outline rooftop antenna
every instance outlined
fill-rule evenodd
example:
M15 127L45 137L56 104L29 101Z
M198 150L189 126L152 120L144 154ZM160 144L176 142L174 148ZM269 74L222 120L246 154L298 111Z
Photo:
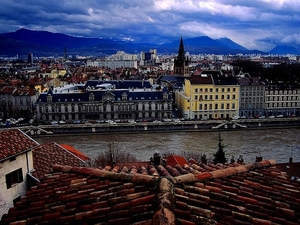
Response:
M64 60L66 60L66 56L67 52L66 46L64 46Z

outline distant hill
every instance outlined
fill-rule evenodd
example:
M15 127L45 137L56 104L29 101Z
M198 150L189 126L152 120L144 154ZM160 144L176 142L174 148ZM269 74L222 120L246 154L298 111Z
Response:
M276 54L281 55L292 54L299 55L300 53L300 51L294 47L292 46L276 46L276 47L272 49L272 50L267 53L272 54Z
M59 49L53 47L45 46L35 43L31 43L25 42L21 40L17 40L9 38L3 35L0 35L0 56L10 56L10 57L18 55L26 55L30 52L32 52L36 57L36 55L45 56L54 55Z
M231 40L232 39L226 38L219 38L221 39L216 39L216 41L220 43L229 47L229 48L243 51L246 51L249 50L244 47L240 45L239 45Z
M119 51L124 51L130 53L138 53L142 51L148 51L154 48L160 53L177 53L179 45L180 37L177 41L161 44L162 45L147 43L127 42L120 40L93 38L89 38L75 37L63 34L44 31L36 31L25 29L21 29L13 32L0 35L0 56L4 56L27 55L30 51L36 56L63 56L65 46L68 55L74 54L99 56L101 54L113 54ZM194 54L222 54L253 53L262 52L256 51L250 51L227 38L223 38L215 40L205 36L190 38L184 39L185 51Z

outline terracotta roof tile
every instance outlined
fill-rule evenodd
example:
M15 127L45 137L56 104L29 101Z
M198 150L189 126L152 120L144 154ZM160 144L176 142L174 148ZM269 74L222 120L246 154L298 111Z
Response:
M5 225L11 221L23 223L35 222L42 218L44 223L73 223L133 224L137 225L150 224L222 224L300 224L300 199L299 195L300 185L278 169L272 160L268 160L258 163L252 163L241 165L237 164L211 165L203 165L199 163L192 165L162 165L156 166L148 164L123 164L103 169L55 165L52 172L41 179L41 183L26 193L26 197L22 198L8 214L2 217Z
M76 149L72 146L64 144L59 144L61 147L69 151L81 159L85 161L91 159L83 153Z
M10 157L15 156L23 152L29 151L33 148L39 145L38 143L28 136L25 133L18 129L7 129L3 130L0 130L0 161L2 161Z
M54 143L49 143L41 145L33 149L33 163L35 170L34 174L38 179L42 178L45 174L49 173L52 171L53 165L57 163L65 165L69 165L71 167L68 167L68 166L63 169L66 171L72 168L71 166L82 166L85 164L85 160L82 159L76 155L57 144L53 142Z

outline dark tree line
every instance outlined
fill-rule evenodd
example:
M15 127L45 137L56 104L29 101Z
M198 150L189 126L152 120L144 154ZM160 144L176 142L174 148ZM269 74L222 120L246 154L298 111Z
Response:
M292 64L287 62L281 63L277 65L273 65L272 67L264 67L262 63L248 60L237 60L232 63L233 66L235 66L241 70L245 73L249 73L251 77L256 77L256 76L260 77L264 80L268 80L269 82L278 83L279 81L283 81L285 83L295 85L295 87L299 87L300 79L300 64L298 63L294 63Z

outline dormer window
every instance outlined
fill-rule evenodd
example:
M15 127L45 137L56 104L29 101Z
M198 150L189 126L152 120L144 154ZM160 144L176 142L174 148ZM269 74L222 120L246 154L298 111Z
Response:
M169 93L165 92L163 94L163 100L167 100L168 98L168 94Z
M52 97L49 93L47 97L47 102L50 103L52 102Z
M124 92L122 95L122 99L123 101L127 101L127 99L128 95Z
M95 95L92 93L90 93L89 97L89 101L95 101Z

